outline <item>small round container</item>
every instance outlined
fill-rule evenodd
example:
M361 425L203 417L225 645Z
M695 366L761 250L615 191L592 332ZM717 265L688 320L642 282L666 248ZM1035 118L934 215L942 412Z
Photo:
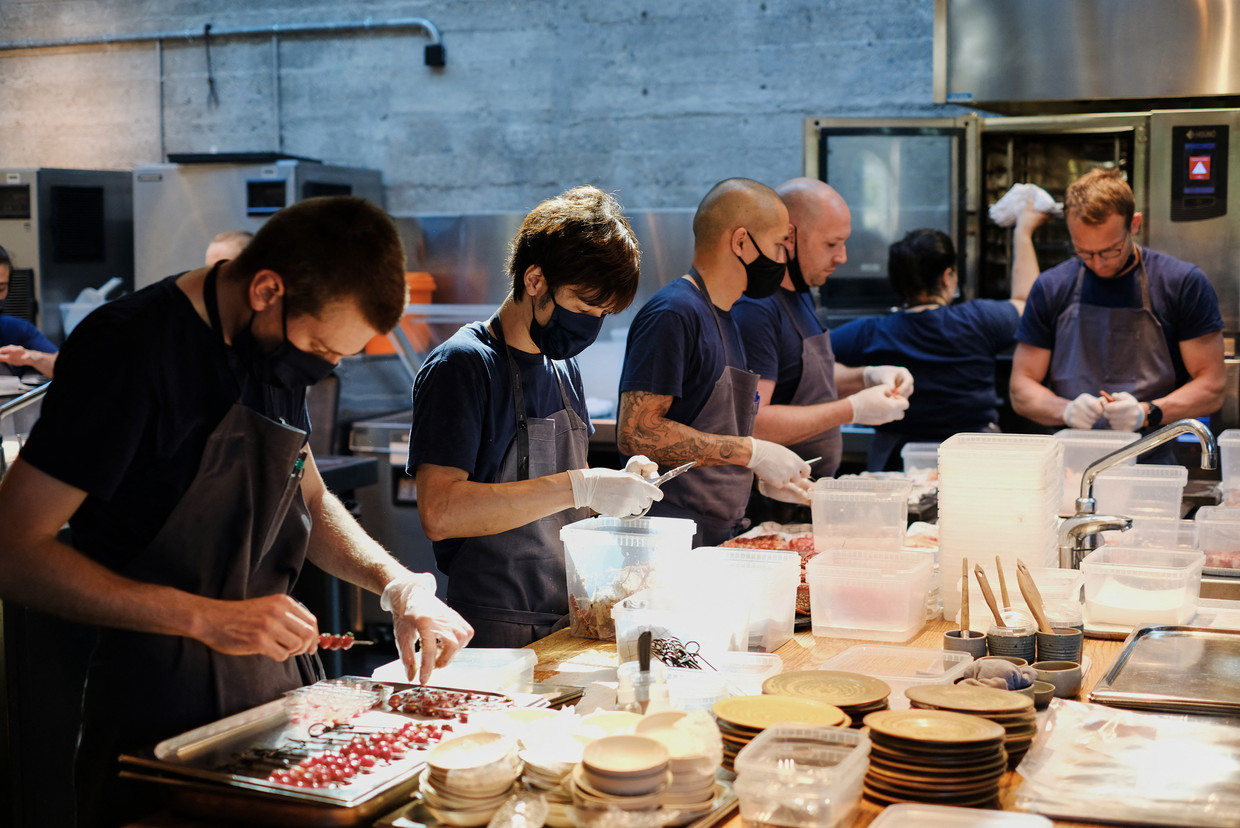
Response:
M949 630L944 633L943 644L943 650L966 652L976 659L984 657L987 653L987 637L982 633L971 630Z
M1081 659L1083 640L1083 635L1082 631L1072 628L1055 627L1050 633L1036 632L1037 657L1038 661L1068 661L1080 663Z
M1082 668L1080 663L1071 661L1040 661L1030 665L1035 669L1039 680L1047 682L1054 686L1054 696L1058 698L1074 698L1079 694L1082 682Z
M1031 663L1027 659L1013 656L993 655L989 655L984 658L1006 661L1013 664L1018 667L1024 667Z
M1079 601L1069 600L1049 602L1045 609L1047 619L1053 628L1073 628L1084 632L1083 607Z
M1031 626L1010 627L1008 626L992 625L987 632L987 645L990 655L998 655L1011 656L1033 661L1036 654L1036 628Z

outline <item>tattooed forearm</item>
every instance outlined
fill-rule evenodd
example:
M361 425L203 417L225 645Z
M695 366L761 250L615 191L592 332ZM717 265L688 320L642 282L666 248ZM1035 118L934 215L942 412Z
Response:
M673 397L638 391L622 392L617 426L617 441L621 452L631 455L642 454L663 465L674 465L694 460L703 465L743 464L748 456L749 448L748 437L707 434L684 424L667 419L666 414Z

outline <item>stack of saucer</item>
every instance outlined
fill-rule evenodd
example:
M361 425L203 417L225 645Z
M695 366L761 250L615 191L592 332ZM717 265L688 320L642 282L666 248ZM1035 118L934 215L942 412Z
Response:
M670 825L681 825L702 817L713 809L718 792L715 774L718 764L707 755L710 747L688 729L677 728L674 723L688 715L679 711L670 711L646 716L637 728L638 734L657 740L668 749L671 781L662 798L664 810L679 812ZM715 755L718 756L718 736L715 740Z
M973 807L992 805L996 802L1000 782L1007 768L1007 759L1004 747L1005 731L1000 725L975 716L936 710L912 709L879 711L865 716L871 739L870 763L863 784L865 798L882 805L916 802Z
M441 742L427 753L426 766L420 778L421 791L428 811L442 823L454 826L485 825L514 790L522 769L515 742L502 734L479 731Z
M981 716L1003 726L1005 730L1005 746L1008 757L1008 768L1015 768L1030 747L1038 729L1033 699L1018 692L964 684L949 685L925 685L910 687L905 692L913 708L934 709Z
M849 715L838 707L814 699L765 694L758 696L735 696L718 700L712 707L723 741L723 767L731 771L736 754L764 729L777 722L796 722L826 726L847 726Z
M769 695L792 696L817 700L840 708L850 717L852 727L860 727L863 719L869 713L888 709L888 698L891 692L891 686L879 679L854 672L819 670L807 670L782 673L768 678L763 684L763 693Z
M630 734L602 737L585 746L581 761L573 770L570 791L580 819L588 824L591 812L604 811L610 807L628 811L658 810L671 780L668 749L660 742L646 736Z
M546 739L535 747L522 750L519 755L524 764L522 780L527 790L543 794L549 809L544 823L551 828L574 828L575 822L572 811L571 778L574 767L581 760L583 744L575 739Z

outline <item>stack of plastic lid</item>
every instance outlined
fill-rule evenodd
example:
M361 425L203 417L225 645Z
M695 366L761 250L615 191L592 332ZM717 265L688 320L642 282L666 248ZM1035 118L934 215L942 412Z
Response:
M1058 560L1057 517L1062 495L1064 474L1062 445L1053 436L961 433L941 443L939 454L939 564L942 572L959 572L962 559L993 561L998 554L1008 572L1015 572L1018 559L1031 567L1055 566ZM953 619L960 608L960 594L954 590L943 589L944 618Z

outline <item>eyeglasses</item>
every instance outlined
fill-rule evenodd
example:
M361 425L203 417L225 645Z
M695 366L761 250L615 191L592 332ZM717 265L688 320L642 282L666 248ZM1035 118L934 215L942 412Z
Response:
M1098 251L1085 251L1074 247L1075 254L1083 260L1088 261L1096 258L1103 261L1112 261L1118 258L1123 254L1132 234L1126 234L1125 238L1117 244L1111 247Z

